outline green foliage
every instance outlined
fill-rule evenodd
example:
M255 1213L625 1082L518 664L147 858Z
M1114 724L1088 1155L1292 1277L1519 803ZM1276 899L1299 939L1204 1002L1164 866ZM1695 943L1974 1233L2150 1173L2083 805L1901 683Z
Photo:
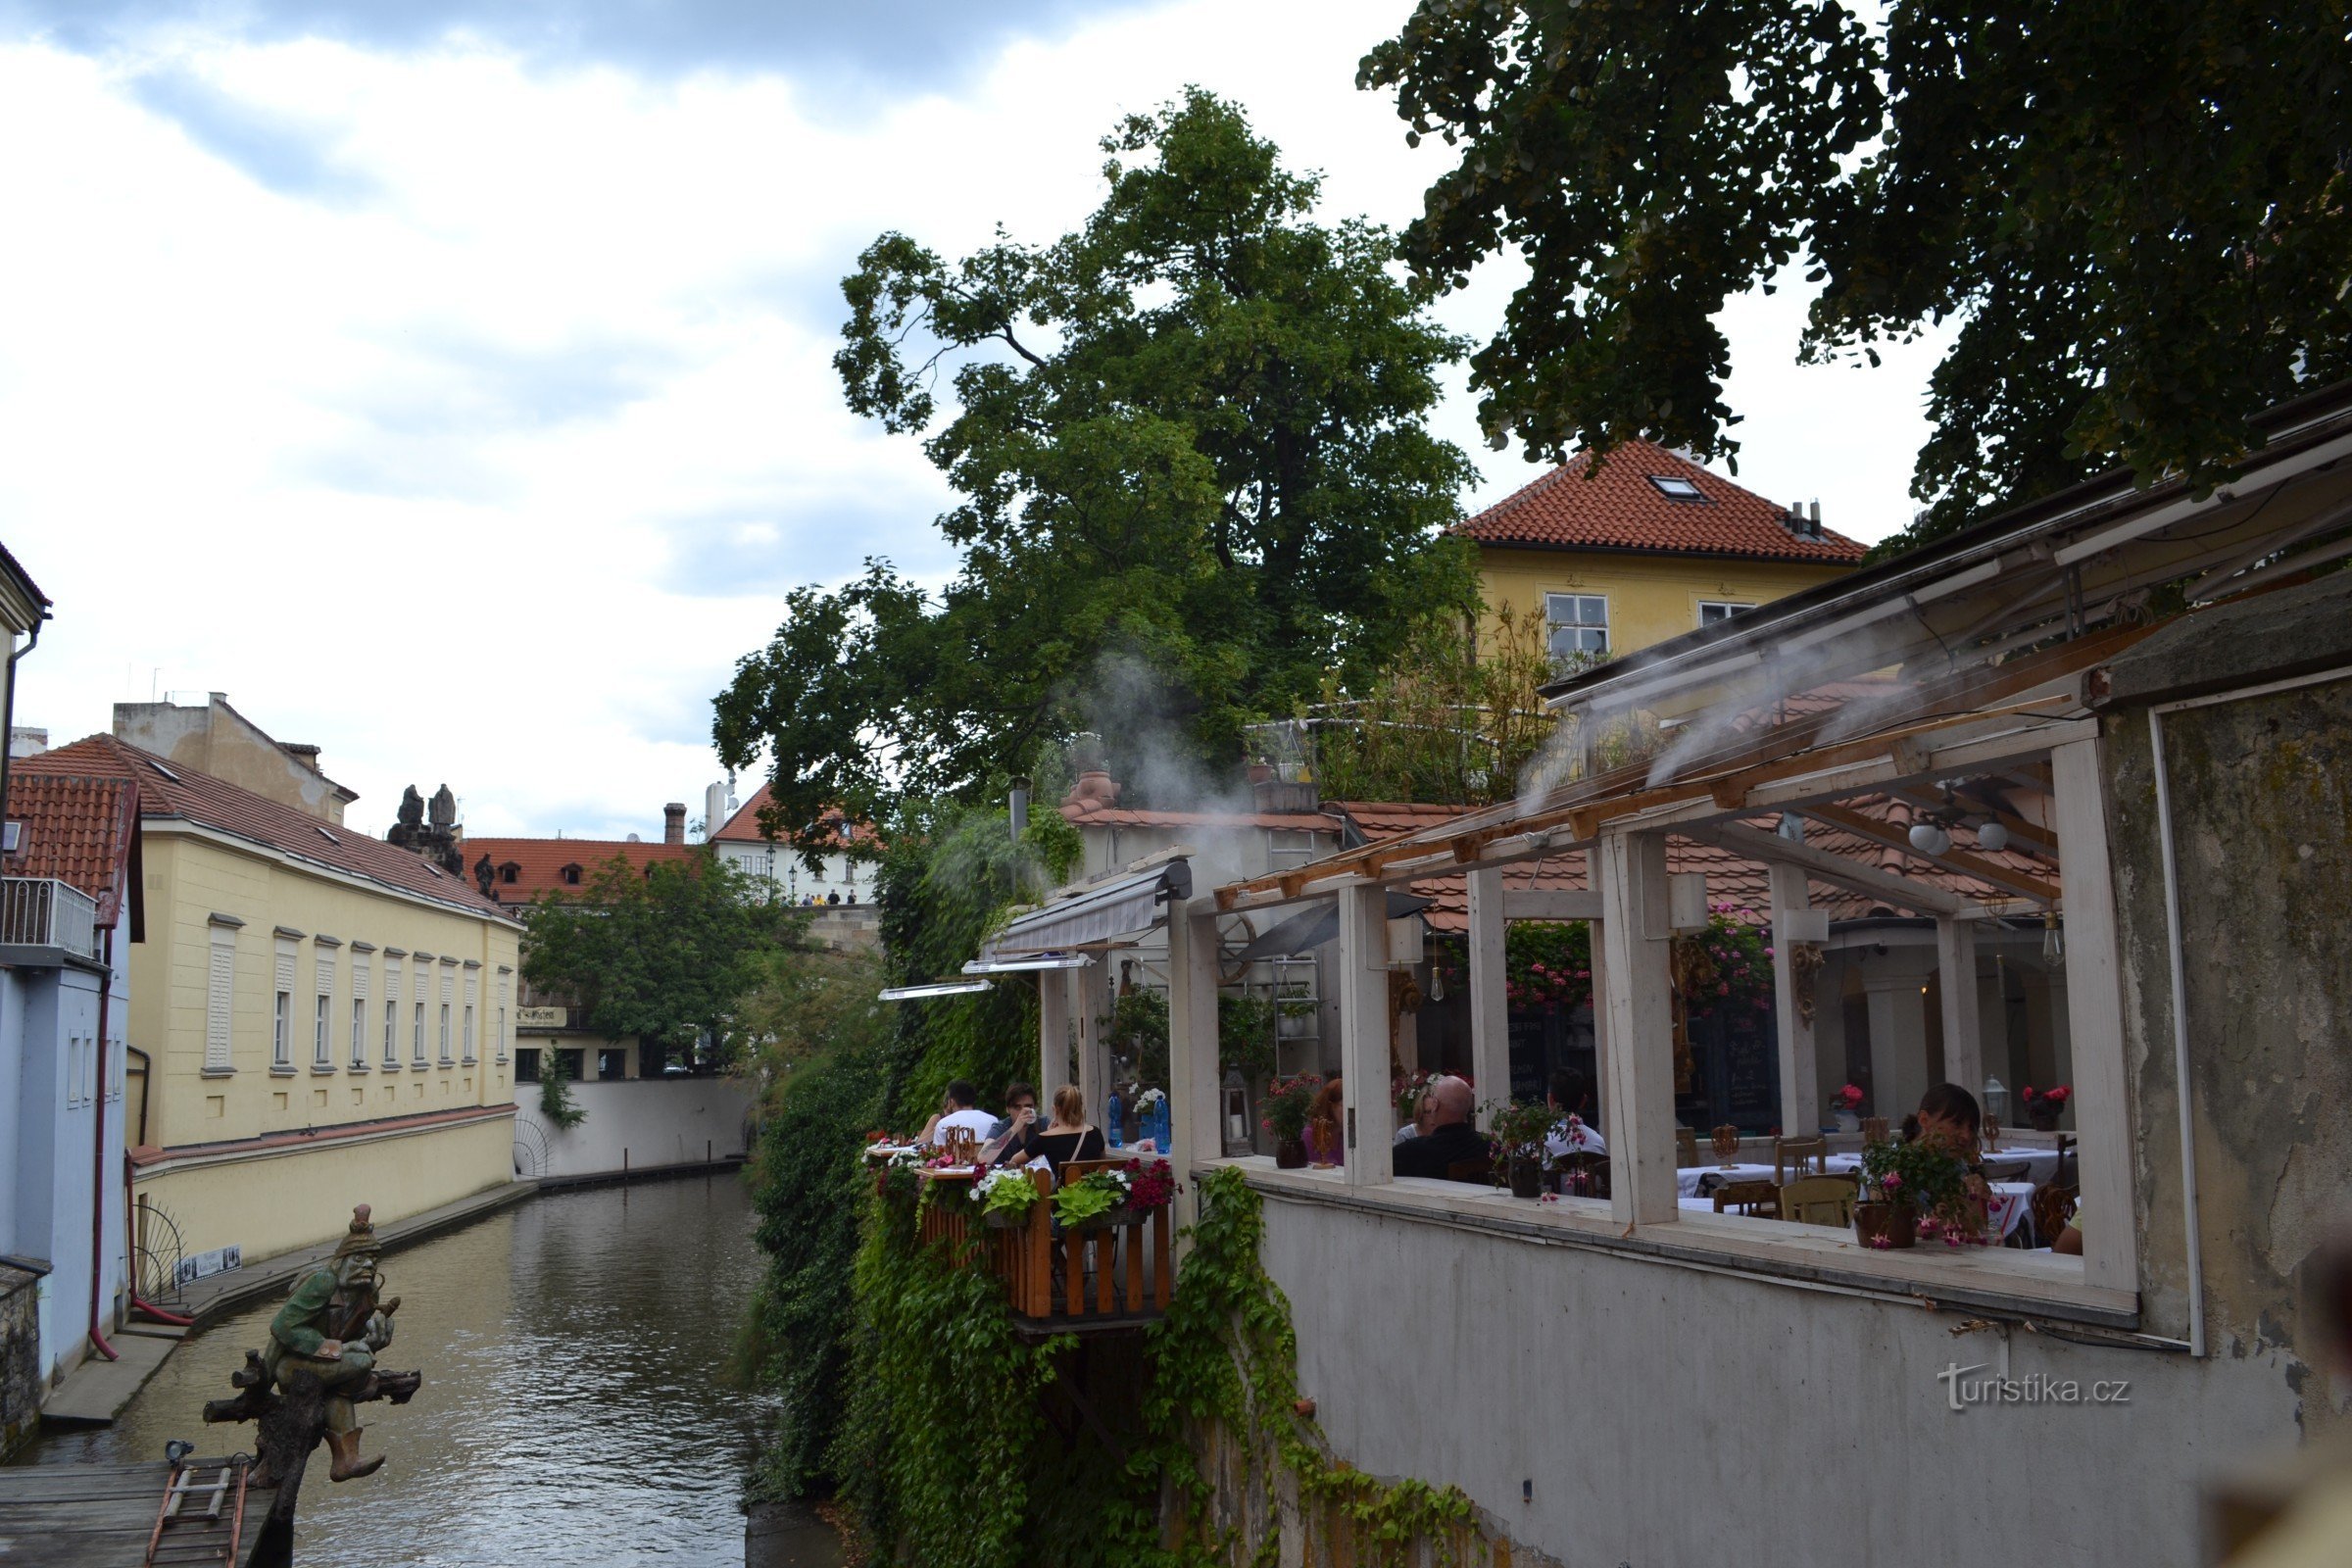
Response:
M1169 1017L1166 992L1139 984L1115 997L1110 1014L1102 1021L1102 1037L1116 1054L1135 1061L1137 1079L1145 1085L1165 1089L1169 1083Z
M1276 1030L1281 1008L1271 997L1220 995L1218 1001L1219 1024L1219 1072L1239 1070L1247 1081L1254 1081L1272 1073L1276 1064Z
M610 1039L635 1037L679 1051L692 1050L700 1037L741 1045L732 1027L736 1004L760 979L763 963L780 948L798 940L807 918L779 904L753 899L743 874L705 847L684 861L655 861L640 871L619 855L603 863L576 896L544 895L524 910L523 976L541 992L570 997L584 1009L589 1029Z
M1472 359L1485 424L1544 456L1639 437L1729 455L1728 343L1714 322L1727 301L1801 262L1818 285L1804 355L1862 354L1949 318L1959 330L1931 383L1932 436L1915 466L1913 493L1932 507L1902 544L1945 534L1987 508L2040 495L2121 461L2146 480L2174 468L2208 488L2256 441L2245 415L2352 370L2352 213L2342 157L2352 113L2352 39L2336 0L2169 7L2102 0L1933 6L1896 0L1876 25L1842 0L1741 0L1704 7L1421 1L1399 34L1365 57L1358 83L1395 88L1411 143L1434 131L1459 151L1403 242L1422 276L1455 287L1487 254L1512 250L1531 268L1495 337Z
M1691 1018L1706 1018L1720 1012L1738 1018L1770 1011L1775 985L1765 929L1740 917L1747 912L1725 905L1711 911L1707 928L1690 938L1707 959L1682 994ZM1592 928L1587 922L1511 922L1506 934L1506 1001L1511 1009L1574 1011L1590 1002L1592 989Z
M1862 1198L1866 1200L1887 1201L1909 1206L1922 1215L1955 1216L1960 1208L1967 1171L1962 1159L1933 1139L1916 1138L1906 1141L1890 1141L1868 1145L1862 1152Z
M757 1382L779 1393L783 1408L776 1439L761 1459L755 1486L765 1495L792 1496L830 1493L836 1484L830 1458L847 1405L853 1269L858 1247L858 1220L870 1184L856 1152L860 1132L884 1120L894 1080L892 1011L874 999L882 981L880 961L868 953L795 955L759 1004L794 1026L765 1045L760 1064L768 1089L751 1176L758 1244L767 1263L746 1324L745 1360ZM778 988L799 999L797 1008L780 1005Z
M570 1130L585 1121L587 1112L571 1098L568 1088L569 1077L562 1051L543 1051L538 1108L543 1118L559 1130Z
M1022 1216L1034 1207L1040 1197L1038 1188L1027 1170L1007 1169L997 1171L982 1179L979 1187L980 1212L984 1215Z
M1587 921L1549 922L1518 921L1506 927L1506 1002L1511 1008L1574 1011L1590 1001L1592 993L1592 927Z
M1545 1139L1562 1118L1562 1112L1551 1109L1542 1100L1522 1100L1489 1104L1489 1130L1503 1158L1543 1158L1545 1153Z
M844 285L852 314L837 360L851 407L894 431L917 433L959 499L938 525L961 556L956 576L934 597L878 559L844 589L793 593L774 640L744 659L717 704L713 739L731 766L768 758L780 829L838 808L879 821L902 793L972 801L1082 728L1106 732L1113 753L1149 721L1173 732L1198 763L1230 768L1248 722L1311 701L1329 667L1362 678L1393 657L1409 625L1438 609L1472 607L1475 575L1467 549L1440 535L1473 471L1461 452L1425 430L1443 368L1462 346L1424 318L1418 295L1391 274L1392 238L1364 221L1315 222L1316 179L1288 172L1235 106L1196 89L1156 114L1130 116L1102 144L1107 194L1081 228L1042 247L1006 238L955 262L899 233L881 235ZM952 397L935 397L935 376L952 366Z
M1466 616L1432 618L1415 625L1400 653L1356 695L1350 695L1336 672L1327 679L1320 704L1307 721L1314 739L1315 770L1325 798L1483 806L1513 798L1524 770L1555 733L1537 689L1555 674L1541 617L1506 604L1475 634Z
M1322 1077L1312 1074L1301 1074L1270 1081L1259 1102L1260 1119L1278 1141L1294 1142L1302 1138L1315 1096L1322 1086Z
M1125 1200L1125 1188L1111 1179L1108 1171L1097 1171L1057 1188L1053 1200L1055 1217L1065 1228L1107 1213Z

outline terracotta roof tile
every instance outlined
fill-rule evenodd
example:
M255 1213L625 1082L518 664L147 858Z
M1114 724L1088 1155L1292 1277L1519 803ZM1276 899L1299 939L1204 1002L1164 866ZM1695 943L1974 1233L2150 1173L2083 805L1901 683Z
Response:
M1261 828L1338 835L1341 824L1331 815L1318 812L1187 811L1097 806L1093 803L1064 803L1058 808L1065 819L1075 825L1131 828Z
M22 759L11 763L6 817L21 825L20 848L5 858L6 876L55 879L93 897L100 925L111 925L121 913L122 900L128 887L139 802L138 785L128 777L87 777L27 770Z
M475 915L512 917L478 893L465 877L451 875L415 853L323 820L183 764L166 761L111 735L101 734L12 763L13 773L135 780L142 820L183 819L276 852Z
M1582 454L1458 525L1454 531L1485 545L1634 551L1855 565L1866 552L1863 544L1826 529L1818 538L1797 535L1781 521L1787 509L1652 444L1636 441L1617 447L1594 473L1590 454ZM1687 480L1700 492L1700 499L1674 499L1651 482L1651 476Z
M476 868L485 858L491 863L493 897L504 906L525 905L543 893L564 894L593 880L602 866L617 855L635 867L689 859L700 851L697 845L579 839L522 838L467 838L461 846L469 879L479 877ZM565 882L562 872L568 866L580 867L580 883ZM512 866L514 880L507 881L506 870Z
M772 798L768 786L762 785L735 810L718 830L708 835L712 841L741 842L766 844L771 842L761 830L759 813L769 805ZM828 842L837 845L843 842L841 812L829 811L824 820L835 831ZM872 828L859 825L850 828L847 837L851 840L872 837Z

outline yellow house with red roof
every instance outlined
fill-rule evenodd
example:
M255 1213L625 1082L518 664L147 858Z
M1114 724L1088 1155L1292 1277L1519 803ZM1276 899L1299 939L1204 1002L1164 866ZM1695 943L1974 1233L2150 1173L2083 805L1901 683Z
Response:
M1616 448L1596 468L1591 454L1581 454L1455 527L1479 549L1482 594L1491 612L1505 606L1542 621L1552 656L1563 662L1614 658L1838 576L1861 564L1866 546L1821 526L1817 514L1774 503L1666 449L1636 440Z

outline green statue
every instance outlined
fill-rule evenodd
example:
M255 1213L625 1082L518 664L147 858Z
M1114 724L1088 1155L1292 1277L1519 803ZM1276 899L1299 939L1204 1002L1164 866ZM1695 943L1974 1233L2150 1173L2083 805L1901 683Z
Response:
M309 1371L325 1389L326 1439L332 1457L330 1480L341 1482L371 1474L384 1463L381 1454L362 1462L358 1444L365 1429L355 1424L353 1396L374 1373L376 1353L390 1344L399 1298L381 1299L377 1246L368 1204L355 1206L353 1223L328 1261L301 1280L270 1325L270 1342L263 1358L268 1374L282 1392L293 1374Z

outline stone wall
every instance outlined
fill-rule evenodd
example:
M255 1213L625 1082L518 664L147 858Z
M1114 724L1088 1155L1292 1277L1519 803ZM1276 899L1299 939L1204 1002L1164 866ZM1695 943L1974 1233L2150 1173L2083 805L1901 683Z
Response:
M2178 865L2203 1302L2213 1356L2275 1364L2299 1400L2305 1434L2352 1424L2345 1394L2329 1389L2318 1323L2306 1305L2305 1275L2329 1224L2343 1222L2352 1170L2352 676L2166 712L2163 738ZM2187 1335L2190 1293L2171 989L2172 965L2149 713L2158 703L2220 695L2352 664L2352 576L2341 575L2207 612L2151 637L2111 668L2102 705L2109 767L2129 1059L2139 1139L2143 1312L2151 1333Z
M0 1262L0 1463L10 1458L38 1432L41 1396L44 1391L37 1318L39 1276Z

